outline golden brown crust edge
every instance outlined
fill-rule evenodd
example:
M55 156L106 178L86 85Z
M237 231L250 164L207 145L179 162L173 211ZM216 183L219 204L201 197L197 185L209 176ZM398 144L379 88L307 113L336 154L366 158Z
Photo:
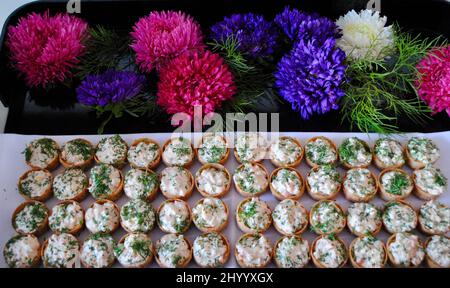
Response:
M441 195L432 195L428 193L419 187L416 182L416 174L413 172L411 176L413 183L414 188L413 189L413 194L419 198L419 199L427 201L433 200L438 198Z
M400 204L408 206L408 207L414 211L415 215L415 222L414 227L412 230L416 228L418 224L418 213L416 209L410 204L407 202L403 200L394 200L387 202L384 207L385 207L382 212L382 215L384 215L386 208L389 204L396 202L400 203ZM391 230L385 225L384 221L382 221L383 223L383 225L387 232L388 232L392 234L398 233Z
M401 169L395 168L389 168L380 172L378 176L379 190L380 196L383 200L387 201L400 200L407 198L412 192L414 188L414 182L410 175L405 171ZM408 177L409 178L412 184L410 191L404 195L396 196L398 195L393 195L387 192L383 186L382 183L382 178L385 173L391 172L392 171L396 171L401 173Z
M273 247L272 256L273 261L277 267L278 268L283 268L277 260L276 256L276 252L281 241L285 239L285 238L294 237L298 240L301 241L305 240L306 241L308 240L303 239L300 235L284 235L278 239L275 243ZM306 253L308 254L308 259L307 263L303 266L300 268L306 267L308 264L310 260L310 253Z
M226 250L223 258L225 259L219 264L223 266L224 265L228 262L230 255L231 250L229 241L228 240L223 234L219 232L214 232L219 235L225 244ZM196 261L195 257L193 257L195 262L199 267L204 268L216 268L210 266L202 265ZM201 235L200 236L207 234L209 233L205 233Z
M317 234L322 236L323 235L330 234L334 233L337 234L343 231L347 225L347 219L345 211L342 206L337 203L336 201L332 200L322 200L317 202L310 208L308 222L312 227L312 221L313 213L317 206L322 202L331 202L342 212L344 221L344 224L341 229L340 227L338 230L332 231L328 233L324 233L319 231L315 232Z
M326 137L322 136L318 136L316 137L312 137L305 143L304 148L306 154L306 145L307 147L308 143L313 142L318 139L322 139L325 141L327 141L334 150L336 154L336 159L329 165L333 165L337 163L339 159L339 155L336 144L330 139ZM305 160L308 165L312 168L316 168L321 165L313 163L309 158L305 156Z
M428 266L428 267L433 268L447 268L449 267L445 267L441 266L433 260L428 256L428 252L427 254L425 250L425 259ZM426 251L426 248L431 240L432 236L427 238L424 244L424 248ZM449 237L445 235L441 235L444 237L448 239L449 239Z
M228 142L225 137L224 138L221 134L220 136L223 140L225 143L226 150L225 154L219 161L215 163L216 164L224 165L227 161L229 157L230 153L230 148L228 148ZM202 159L202 158L197 155L199 155L198 150L200 148L195 148L195 152L197 156L199 162L203 165L210 164L214 164L214 163L207 162ZM197 147L200 147L203 142L203 138L207 135L203 135L200 141L199 142Z
M168 234L176 234L178 235L187 232L190 227L192 223L192 212L187 202L181 199L167 199L161 203L156 212L157 222L157 224L161 231ZM164 205L171 202L175 202L176 201L182 201L187 209L189 216L188 214L189 219L188 220L189 224L187 224L184 230L178 233L173 233L172 231L168 231L162 227L162 226L159 220L159 215L161 210Z
M308 210L304 207L304 205L299 202L295 200L293 201L295 201L301 206L306 216L306 221L305 225L293 233L287 233L277 225L276 221L273 220L273 218L272 218L272 222L275 229L276 230L281 234L285 236L297 236L302 234L307 228L309 224L309 214Z
M393 257L391 253L390 254L389 245L393 242L394 242L396 237L398 233L394 233L396 234L392 234L388 239L386 243L386 249L388 257L389 260L392 265L397 268L414 268L420 266L420 265L423 261L417 265L410 266L406 267L395 262ZM424 247L420 239L418 240L419 244L422 248ZM405 233L413 235L412 234L408 232Z
M223 164L215 163L205 163L196 173L196 175L202 171L209 168L214 168L222 171L226 174L229 181L224 190L220 193L216 195L211 195L204 191L199 188L198 184L197 177L194 178L195 186L197 191L204 197L210 197L221 198L225 196L229 191L231 187L231 184L233 180L231 175L227 168L222 165Z
M273 248L271 245L271 249L269 252L269 257L266 262L265 262L260 265L247 265L239 255L237 251L236 244L234 249L235 257L235 258L238 264L241 268L263 268L267 266L270 262L272 259L273 252ZM236 243L237 243L243 238L252 236L256 235L260 235L260 236L265 238L269 243L270 245L270 241L261 233L245 233L238 239Z
M240 194L245 197L256 197L266 192L269 186L270 181L269 176L269 174L267 170L262 164L258 163L249 163L252 165L256 165L260 167L265 173L266 174L267 184L260 192L252 194L244 191L242 189L233 179L234 185L239 194ZM236 169L236 171L240 169L244 164L240 164Z
M111 234L112 233L118 229L120 225L120 210L117 204L110 200L106 199L97 199L96 201L92 202L89 206L87 210L88 210L93 207L95 203L102 205L106 203L111 203L119 216L119 221L117 221L109 233Z
M310 258L311 258L314 265L318 268L328 268L319 261L314 255L314 251L317 241L322 238L327 237L327 235L320 235L314 240L310 247ZM340 242L342 244L345 249L345 258L343 262L336 268L341 268L345 266L348 260L349 256L348 257L349 252L344 242L337 236L335 236L336 240Z
M331 195L325 196L316 194L311 192L311 188L309 184L308 179L312 170L316 171L318 169L318 165L317 167L313 167L308 173L305 180L305 184L308 195L312 198L317 201L327 200L331 200L335 199L338 195L343 186L342 183L339 183L338 187Z
M369 169L372 178L373 178L375 185L375 191L373 194L365 196L366 197L361 198L348 192L345 185L344 184L347 178L347 173L353 169L348 169L350 170L347 170L342 183L342 188L344 195L344 196L348 201L353 202L370 202L377 194L379 190L379 183L378 179L375 174L371 171ZM358 168L352 168L355 169L360 169Z
M183 262L184 263L178 264L180 265L176 267L178 268L186 268L189 264L192 259L192 254L193 254L192 250L192 246L189 240L183 235L181 235L186 243L187 243L190 252L188 256ZM155 259L160 268L170 268L172 267L168 267L162 263L159 259L158 255L155 250ZM160 241L159 239L157 243L161 242ZM172 234L174 233L170 233L168 234Z
M192 156L190 160L186 163L182 165L175 165L166 161L162 155L163 155L166 148L171 142L174 139L170 138L163 144L161 151L161 159L164 164L169 167L170 166L179 166L183 167L187 169L190 167L191 167L195 160L196 156L196 149L194 149L194 148L191 141L189 139L185 138L182 138L188 140L191 147L192 152Z
M95 150L94 145L89 141L85 139L81 138L77 138L72 140L79 140L84 142L90 146L92 150L92 152L90 156L87 160L85 160L80 164L76 165L67 161L67 160L62 157L62 153L59 153L59 161L63 166L63 167L67 169L70 168L79 168L84 170L86 167L90 166L94 162L94 158Z
M294 142L301 150L300 156L292 163L288 164L282 163L276 160L271 157L269 157L270 162L275 166L279 168L283 167L286 168L294 168L300 165L302 160L304 156L304 148L301 143L297 138L288 136L282 136L278 138L281 139L288 139ZM271 156L270 151L270 147L272 146L269 146L268 152L269 156Z
M190 180L190 184L187 191L186 190L186 194L181 196L174 196L170 195L160 187L159 189L166 199L178 199L186 201L191 197L194 189L195 184L195 180L192 174L187 168L180 166L168 166L171 167L179 167L183 168L185 172L187 172L188 175ZM162 172L160 175L159 173L159 180L160 180L162 176Z
M193 214L191 215L192 221L197 229L204 233L210 233L214 232L219 233L224 230L227 226L229 221L229 209L227 204L223 201L218 198L212 197L206 197L220 200L223 204L224 205L227 217L226 216L226 221L217 227L206 228L198 227L193 220ZM199 204L203 203L203 200L207 198L202 198L198 200L194 206L195 207Z
M54 208L59 205L66 204L74 204L80 207L82 212L83 217L83 221L82 223L78 223L75 227L70 230L66 232L52 231L55 234L60 234L65 233L75 235L79 233L83 230L85 223L84 214L85 216L85 211L81 204L78 202L74 200L64 200L59 202L50 210L49 214L49 218L52 215L53 209Z
M297 200L301 198L304 193L305 187L305 180L302 176L295 168L289 167L279 167L272 171L272 172L269 177L269 186L272 193L274 197L281 201L285 199L290 199ZM296 195L289 196L287 197L278 192L272 184L272 180L275 175L282 169L286 169L295 172L298 177L299 178L301 183L300 192Z
M159 164L161 160L162 151L161 148L157 142L150 138L146 138L142 137L144 138L139 138L134 140L130 146L130 149L142 142L146 143L147 144L156 144L158 148L158 153L156 158L145 167L138 166L128 160L129 163L132 168L146 170L150 170L156 168Z
M144 268L150 264L153 259L154 255L155 255L155 251L154 246L152 241L151 253L149 257L148 256L146 260L144 263L136 265L124 265L118 261L122 267L123 266L125 268ZM141 234L145 235L151 240L146 233L128 233L121 237L121 238L118 243L119 244L123 243L129 235L136 234Z
M29 236L33 238L39 243L39 247L37 248L37 252L38 252L36 256L30 264L26 267L23 268L33 268L37 267L41 259L41 246L39 239L33 234L18 234L15 236ZM3 248L3 255L5 255L6 248L6 243L5 246ZM8 267L12 268L12 267L8 265L8 263L5 263L9 266ZM7 243L9 241L5 242ZM14 235L13 237L15 237ZM11 237L10 239L12 239ZM5 261L6 262L6 258Z
M38 236L43 234L43 233L47 231L48 227L48 220L50 212L50 211L46 205L42 202L34 200L27 200L19 205L14 211L12 215L11 220L12 226L17 233L21 235L34 234L32 235ZM33 203L39 203L43 205L46 208L47 214L43 221L37 228L33 233L25 233L19 232L15 226L14 221L17 214L26 206Z
M354 239L353 239L349 247L348 251L350 263L351 263L352 267L357 268L366 268L357 263L356 259L354 259L353 254L353 248L357 240L361 239L362 238L367 235L358 235L358 237ZM388 256L386 246L382 241L381 241L384 253L383 263L382 264L380 268L386 267L385 266L387 262L388 258Z
M241 231L247 234L258 233L263 233L269 229L272 224L272 215L271 217L272 212L270 208L265 201L264 201L257 197L248 197L243 200L237 205L235 214L236 222L238 226ZM244 222L240 219L239 214L240 209L246 202L251 201L252 198L256 198L265 203L269 209L270 211L269 220L266 224L263 229L255 230L253 230L246 226Z
M52 191L53 183L53 179L54 179L52 175L48 170L44 169L37 168L33 168L23 173L19 178L18 183L17 185L19 193L25 200L33 200L41 202L43 202L49 199L53 194L53 189ZM26 178L29 173L33 172L34 171L42 171L44 172L49 176L50 180L50 184L49 186L44 192L41 196L35 197L29 197L26 195L22 193L20 188L22 180Z

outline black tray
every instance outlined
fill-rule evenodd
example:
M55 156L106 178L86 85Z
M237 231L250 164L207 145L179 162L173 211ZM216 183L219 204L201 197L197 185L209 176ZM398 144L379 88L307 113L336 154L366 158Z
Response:
M28 89L15 71L8 65L7 50L4 44L7 25L17 23L18 18L30 12L41 12L49 9L52 13L65 11L67 1L51 1L35 2L22 6L11 14L3 28L0 40L0 100L10 108L4 132L27 134L95 134L101 121L95 115L76 103L74 91L61 86L48 92L38 89ZM81 17L85 19L92 25L100 24L122 30L131 30L132 25L141 17L153 10L163 10L168 9L181 10L192 15L205 30L214 23L221 20L225 15L240 12L252 12L264 14L270 20L287 5L311 12L316 12L334 19L351 9L359 10L366 7L367 0L317 0L283 1L247 0L235 1L225 0L203 1L172 0L138 1L95 1L81 0ZM384 0L381 4L382 12L388 19L397 21L403 28L429 36L443 35L448 38L450 34L450 4L443 0L402 1ZM308 121L302 121L297 113L292 111L287 104L262 101L255 112L280 112L280 131L349 131L349 123L341 123L338 110L325 115L314 117ZM130 117L125 117L119 120L113 120L105 129L104 133L170 132L174 130L167 118L152 121ZM450 130L450 120L444 112L432 117L425 126L418 126L407 119L398 119L398 125L403 132L414 131L430 132Z

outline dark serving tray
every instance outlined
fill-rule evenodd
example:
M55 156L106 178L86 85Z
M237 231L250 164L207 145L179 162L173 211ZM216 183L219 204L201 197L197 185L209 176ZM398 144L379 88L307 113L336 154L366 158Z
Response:
M22 6L12 13L4 25L0 39L0 100L10 108L4 132L27 134L95 134L101 121L76 102L74 91L62 86L47 92L41 89L28 89L17 73L8 64L8 52L4 42L8 25L16 24L18 19L30 12L41 12L49 9L52 13L65 11L67 1L52 1L35 2ZM171 0L133 1L95 1L81 0L81 16L92 25L99 24L125 31L129 31L134 23L141 17L153 10L163 10L168 9L181 10L192 15L201 25L207 35L206 29L226 15L241 12L252 12L264 14L269 20L287 4L305 11L316 12L334 19L351 9L359 10L365 8L367 0L315 0L287 1L245 0L237 1L225 0L203 1ZM381 4L382 14L387 16L390 22L397 21L403 28L428 36L436 36L441 34L448 38L450 34L450 4L443 0L382 0ZM339 112L335 111L321 116L314 117L308 121L302 121L296 112L292 112L288 104L262 100L255 112L280 112L280 131L349 131L349 123L341 123ZM125 117L119 120L113 120L105 129L105 133L169 132L173 129L167 118L150 121L142 118ZM432 132L450 130L450 122L447 114L441 113L434 116L423 126L419 126L403 117L399 117L398 124L401 130L406 132L413 131Z

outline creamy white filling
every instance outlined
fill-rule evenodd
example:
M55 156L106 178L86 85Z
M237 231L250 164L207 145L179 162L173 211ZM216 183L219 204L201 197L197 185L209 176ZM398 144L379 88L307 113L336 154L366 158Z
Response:
M159 261L165 266L170 268L174 268L179 266L188 259L191 253L190 248L188 244L184 239L182 235L166 234L160 239L156 245L156 252L158 256Z
M193 253L195 261L200 265L204 267L218 267L223 265L226 260L225 258L228 248L225 242L219 234L215 233L209 233L198 236L195 240L193 244Z
M440 236L434 235L428 243L426 250L427 256L441 267L446 268L450 268L450 240L444 236Z
M112 166L105 164L101 164L93 167L90 172L90 178L91 186L88 188L90 193L97 199L99 198L103 198L113 193L117 189L121 182L121 176L120 171L116 168Z
M173 138L169 144L165 148L162 154L162 157L165 163L169 165L177 165L182 166L190 162L194 156L194 153L190 141L184 138Z
M334 163L337 159L337 153L335 149L330 142L322 138L318 138L308 142L305 148L305 153L307 158L313 163L319 165L325 165Z
M196 179L198 187L201 191L205 192L209 195L214 196L221 194L229 184L230 180L225 172L225 171L211 167L204 169L200 170L196 175Z
M239 157L242 162L258 162L266 157L267 150L268 146L267 140L261 135L257 133L246 133L238 136L235 143L235 148Z
M189 191L192 184L190 174L189 176L189 171L181 167L177 167L167 167L161 172L160 185L160 189L170 197L182 197L186 196Z
M310 187L310 193L325 196L329 196L336 192L339 187L340 183L340 178L339 174L336 169L330 167L324 166L320 166L316 169L312 169L309 174L307 178L308 183Z
M168 233L179 233L183 231L189 223L190 214L185 202L178 200L173 201L165 202L159 211L159 223L162 229Z
M375 180L372 175L369 169L363 168L353 168L355 169L348 170L346 176L345 180L343 184L345 189L349 194L354 195L358 197L365 197L376 193L376 187Z
M127 157L129 162L137 167L141 168L145 168L149 166L153 161L155 161L158 156L159 152L159 146L155 143L149 143L142 141L137 144L138 145L131 146L128 152Z
M233 176L235 183L245 192L253 194L261 192L268 184L268 176L266 172L262 168L255 164L245 164L239 168L238 168Z
M267 203L258 198L254 197L243 203L239 208L238 212L238 216L245 226L254 231L265 230L271 221L271 211Z
M425 203L420 209L419 221L426 229L431 231L435 233L447 233L450 229L450 208L443 204L433 200Z
M83 224L84 220L82 207L78 204L72 203L63 203L53 207L51 215L49 218L49 225L53 232L67 232L77 227L78 226Z
M415 179L415 184L422 190L426 193L434 196L438 196L444 193L447 189L447 180L440 170L430 166L416 171L414 171Z
M295 233L306 225L308 221L307 216L307 211L301 206L299 202L290 199L286 199L277 204L277 205L273 211L272 216L273 220L277 227L283 231L287 234L293 234Z
M325 201L323 202L319 202L315 208L311 210L311 226L316 230L326 234L338 230L342 229L345 225L345 218L342 214L342 212L334 203Z
M141 232L145 233L153 229L155 221L155 212L151 204L144 200L138 199L133 199L121 207L120 217L122 226L127 228L130 232Z
M376 207L372 204L368 203L354 203L347 209L347 221L350 228L356 233L363 235L369 233L373 233L381 224L381 217L379 212Z
M205 228L216 228L223 224L223 223L227 221L228 214L224 203L220 199L214 198L203 198L201 202L199 202L192 210L194 224L198 227Z
M365 143L360 139L356 137L351 137L344 140L344 141L339 150L340 151L345 150L348 152L345 154L341 153L340 155L342 160L352 166L359 166L366 165L370 163L372 159L372 155L369 148L365 146Z
M54 178L53 185L53 192L56 198L60 200L67 200L71 199L84 191L88 184L88 180L86 176L81 169L67 169L62 173L58 175Z
M107 235L98 235L98 237L91 237L86 240L83 245L80 256L83 262L94 268L102 268L107 267L113 263L115 258L113 249L115 245L114 240L111 236L106 234Z
M375 144L374 152L376 155L379 161L383 163L383 165L387 167L399 165L403 165L405 162L402 144L397 141L393 139L386 138L382 138L377 140Z
M93 206L88 209L85 214L86 227L93 233L103 232L107 233L111 232L114 227L119 223L119 213L113 204L109 202L103 203L105 204L94 203Z
M420 245L418 236L410 234L404 233L397 233L394 241L389 244L388 248L395 263L404 266L414 266L419 265L422 261L425 255L424 250Z
M406 195L411 191L413 184L410 178L407 174L397 171L390 171L385 173L384 173L381 178L381 185L384 187L385 191L391 194L400 196L405 195ZM401 181L401 183L403 183L400 187L398 184L400 181L398 181L400 176L406 179L405 181Z
M137 169L130 169L125 176L124 185L124 191L127 196L132 199L145 199L149 197L156 187L158 182L156 174L152 174L149 172Z
M56 142L50 139L46 138L40 138L42 139L37 139L31 142L28 146L26 150L26 157L28 158L27 162L29 162L32 166L40 168L46 168L54 158L58 156L58 151Z
M271 182L272 186L277 192L286 197L295 196L300 194L302 185L300 177L298 176L296 172L288 169L281 169L272 177Z
M276 247L275 256L274 256L281 268L302 268L308 263L309 259L309 246L306 240L300 239L292 236L290 237L286 237L281 240Z
M340 266L345 260L345 247L343 247L342 243L337 240L333 240L326 238L320 238L315 244L313 252L314 257L323 265L328 268L336 268Z
M408 206L400 203L394 203L394 205L391 205L385 208L383 215L383 222L388 229L393 233L404 232L408 232L414 229L415 227L417 217L414 210Z
M300 156L302 152L302 148L295 142L289 138L280 138L270 146L270 158L276 161L276 162L289 165L297 161Z
M51 177L47 172L40 170L36 170L28 172L24 178L20 180L19 188L21 192L31 198L38 197L42 196L46 191L50 189L52 184Z
M380 268L383 266L386 255L384 250L383 243L379 240L375 238L366 236L361 238L357 238L357 239L352 247L352 250L354 257L355 262L362 267L367 268Z
M17 236L8 241L5 247L4 256L5 256L5 260L10 267L21 268L25 268L29 267L32 263L39 255L39 250L40 246L39 242L37 238L30 235L24 235L20 236Z
M269 241L262 235L251 235L239 239L239 240L236 244L236 251L237 255L246 265L253 266L259 266L264 264L270 260L272 252L272 248Z
M61 268L75 268L79 260L79 244L77 240L73 235L64 233L62 234L55 234L51 235L48 239L48 244L44 252L43 259L50 267Z
M413 137L408 141L407 148L413 160L426 164L433 163L438 160L440 156L440 152L438 147L429 139L422 137Z
M102 163L114 165L120 163L126 159L127 153L127 146L125 142L119 135L115 135L107 138L103 138L99 143L97 148L96 155L97 159Z
M48 212L43 204L34 203L25 206L22 210L17 213L14 219L15 228L22 233L34 233L43 223L45 218L48 214Z
M221 135L211 134L213 135L207 135L202 138L202 142L198 148L198 156L200 161L204 163L216 163L223 159L226 154L227 150L227 145L224 139Z
M92 156L92 152L93 150L88 143L80 139L75 139L65 143L63 147L62 146L61 156L65 161L73 165L80 165L84 163L88 159Z
M123 243L118 245L118 249L115 249L116 257L120 264L124 266L134 266L143 265L152 255L152 247L153 245L150 238L146 235L141 233L135 234L128 234Z

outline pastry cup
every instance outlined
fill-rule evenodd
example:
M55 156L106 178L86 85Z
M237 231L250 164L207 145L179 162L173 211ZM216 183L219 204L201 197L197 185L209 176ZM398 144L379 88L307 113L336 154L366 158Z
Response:
M374 144L373 151L373 157L372 157L374 165L379 169L382 170L390 168L393 169L400 169L404 164L400 163L400 164L391 165L389 166L384 164L379 158L375 152L375 146ZM405 159L405 149L403 146L402 153L402 155ZM396 141L395 139L394 141Z
M192 212L187 202L183 200L179 199L168 199L163 202L160 205L157 210L156 216L157 222L157 224L161 231L168 234L182 234L188 231L192 223ZM187 209L188 213L188 217L187 221L188 223L184 229L178 233L174 233L171 231L166 230L161 224L159 218L161 217L159 217L161 210L166 204L172 202L176 202L174 201L179 201L183 202L183 203Z
M416 265L408 266L406 267L400 264L401 263L396 263L393 256L390 252L389 247L392 242L394 242L398 233L394 233L396 234L392 234L388 239L386 243L386 249L388 257L389 260L392 265L393 266L397 268L412 268L419 267L422 262ZM418 240L420 245L423 249L423 245L420 239ZM405 234L410 234L411 236L411 233L407 233Z
M77 194L71 198L69 199L64 199L67 200L73 200L77 202L80 202L86 198L89 193L88 191L89 185L89 178L84 174L87 180L85 186L82 191L81 191ZM53 183L54 181L56 177L54 178L53 179ZM64 170L63 174L65 172ZM68 168L71 169L73 168Z
M417 226L419 230L423 233L427 235L445 235L450 231L442 232L437 232L434 230L427 228L426 225L424 225L423 221L421 221L422 218L420 212L421 208L419 208L418 211L418 226Z
M405 154L406 158L406 162L411 169L415 170L425 168L425 167L428 163L421 162L414 159L409 151L407 144L407 142L404 147Z
M119 184L110 194L102 196L102 197L98 199L104 199L108 200L115 201L120 198L123 192L124 181L124 177L122 171L118 168L114 166L113 166L116 170L117 168L120 175L120 182ZM89 186L92 186L92 182L90 178L89 181ZM110 164L105 164L108 165Z
M428 267L433 268L447 268L449 267L445 267L441 266L428 256L428 253L425 253L425 260L428 266ZM424 247L426 248L431 240L432 238L433 237L428 237L425 242ZM449 239L449 237L445 235L441 235L444 237L448 239Z
M18 188L19 194L27 200L33 200L41 202L43 202L49 199L52 195L52 189L53 177L51 173L47 170L43 169L33 168L29 170L20 176L18 183ZM33 172L36 171L43 171L50 179L50 183L47 188L42 195L35 197L30 197L22 193L20 188L21 184L22 181L27 177L29 173Z
M339 160L342 166L347 169L358 168L365 168L369 167L373 160L373 152L367 142L361 139L359 139L365 148L370 152L370 156L371 158L369 162L365 164L361 165L357 165L357 166L349 164L341 159L340 154L339 156Z
M181 235L186 243L188 247L190 252L188 256L182 263L177 266L177 268L186 268L190 262L192 258L192 246L189 240L183 235ZM167 266L161 261L160 261L158 253L155 253L155 259L160 268L172 268ZM158 243L162 240L160 239L159 239L156 246L158 246Z
M158 150L156 158L145 167L140 166L128 160L129 163L132 168L147 170L153 169L157 167L161 160L162 151L158 143L155 141L149 138L138 138L131 143L130 149L136 146L140 143L152 144L156 144L158 148Z
M269 186L272 193L274 197L281 201L282 200L287 199L291 199L296 200L300 199L303 194L304 194L305 186L305 181L302 176L296 169L289 167L280 167L272 171L269 178ZM301 183L300 192L296 195L289 196L287 197L280 193L272 184L272 180L275 175L282 169L286 169L294 172L298 177Z
M122 139L127 148L124 154L119 160L114 163L105 163L103 164L111 165L117 168L117 169L121 169L125 166L127 162L127 158L128 144ZM99 164L102 163L97 157L97 153L95 152L94 155L94 158L95 162ZM95 148L95 150L96 152L98 150L98 147L100 143L99 142Z
M412 178L414 187L413 191L414 195L418 197L419 199L427 201L433 200L438 198L441 195L432 195L428 193L424 190L419 187L416 182L416 174L414 173L413 172L411 176Z
M353 249L355 244L358 240L362 238L367 235L358 235L358 237L352 240L352 241L349 247L349 251L348 252L351 265L355 268L366 268L357 263L356 259L354 257ZM381 269L382 268L386 265L388 259L388 255L386 247L386 246L382 241L383 245L384 256Z
M350 232L354 235L358 237L368 236L367 235L366 233L361 233L356 231L351 228L348 221L346 221L346 224ZM381 230L383 226L383 222L381 218L380 221L377 223L376 228L373 232L370 233L370 235L374 236L378 234Z
M216 232L216 233L222 240L225 245L226 250L224 254L223 261L220 262L219 267L223 266L228 262L230 254L231 248L230 249L230 244L227 238L221 233ZM202 265L196 261L195 257L193 257L195 262L202 268L214 268L218 266L210 267L212 266ZM207 234L206 232L205 234Z
M26 164L30 167L36 169L44 169L50 171L51 171L57 168L59 164L59 160L60 148L58 144L52 138L51 140L56 144L56 148L58 149L58 152L51 160L47 165L46 167L42 167L36 166L32 164L28 161L26 161Z
M92 150L92 152L89 158L85 160L80 164L75 164L70 162L66 159L63 156L61 152L59 155L59 161L66 169L69 168L77 168L84 169L89 166L93 163L94 157L95 152L93 144L89 141L85 139L81 138L78 138L73 140L78 140L83 142L90 146Z
M309 139L306 143L304 147L304 149L306 154L306 147L308 143L313 142L318 139L321 139L329 143L332 148L333 149L334 149L336 155L336 159L331 163L328 164L331 165L332 165L337 163L339 158L338 153L337 147L335 143L330 139L326 137L320 136L316 136L318 137L313 137ZM317 167L321 165L319 165L314 163L307 157L305 157L305 160L308 165L312 168L316 168Z
M286 233L282 228L278 226L277 222L272 219L272 222L275 229L276 230L281 234L287 236L294 236L302 234L307 229L309 221L309 213L307 209L299 202L295 200L293 201L295 201L299 204L306 216L307 221L306 222L302 227L298 229L293 233Z
M152 242L151 252L144 263L138 264L131 264L125 265L121 263L120 263L123 267L128 268L144 268L150 264L155 254L155 250ZM128 236L132 235L133 234L143 234L147 237L148 237L146 234L142 233L128 233L123 236L120 239L118 243L119 244L123 244Z
M162 187L159 188L162 194L168 199L176 199L185 200L185 201L190 198L193 192L194 184L195 186L195 181L193 176L191 172L187 169L182 167L189 177L190 184L187 190L185 195L179 196L178 195L176 196L171 195L162 189ZM160 173L159 175L159 179L160 181L162 177L162 173ZM158 182L161 183L161 181Z
M225 208L225 212L227 216L226 219L226 221L216 227L204 228L206 227L200 227L195 224L195 221L193 221L194 224L197 228L198 229L204 233L209 233L214 232L219 233L227 227L229 219L229 209L227 204L223 201L219 199L217 200L219 200L222 202ZM198 205L203 203L206 198L202 198L198 200L194 206L195 207ZM208 198L212 198L214 197L210 197Z
M237 205L235 215L237 224L240 230L245 233L262 233L268 230L270 227L272 223L272 212L270 208L267 204L267 203L257 197L248 197L243 200ZM262 229L254 230L246 226L243 220L244 219L240 219L239 212L244 204L252 200L254 198L256 198L263 203L266 204L269 209L269 220Z
M31 234L20 234L13 236L10 240L17 237L29 236L33 238L39 243L39 247L37 248L37 252L38 252L35 258L30 262L26 268L34 268L38 266L41 259L41 246L39 242L39 240L35 235ZM6 255L5 257L7 245L6 243L5 245L3 249L3 253L6 263ZM9 240L6 242L7 244L9 241ZM11 265L10 268L12 268ZM8 264L7 262L6 264Z
M83 230L84 226L84 218L85 212L81 204L73 200L65 200L56 204L53 208L59 205L66 204L74 204L80 207L83 215L83 222L81 223L77 223L77 225L71 229L65 232L55 231L52 230L53 233L56 234L66 233L70 234L75 235L79 233ZM49 219L52 214L53 210L52 208L49 213Z
M310 208L309 215L309 223L313 228L313 223L312 219L314 212L320 204L322 202L330 202L336 207L340 210L343 216L344 222L341 228L336 229L327 233L324 233L320 231L316 231L314 232L320 235L333 234L333 233L337 234L339 233L346 227L347 223L347 219L345 215L345 211L342 206L339 205L336 201L332 200L322 200L318 202L317 202Z
M27 200L19 205L13 212L11 220L12 226L17 233L21 235L32 234L37 236L41 235L48 230L48 219L50 212L47 206L43 203L38 201L32 200ZM15 219L18 213L24 209L27 206L34 203L38 203L43 205L46 208L47 214L42 223L31 233L24 233L20 231L18 231L14 223L15 223Z
M226 150L225 155L215 164L219 164L224 165L228 159L230 153L230 149L228 147L228 143L225 137L221 135L219 137L223 139L224 142L226 147ZM197 156L199 155L198 150L200 149L196 148L195 147L195 152L200 163L204 165L209 164L214 164L204 161L201 157ZM200 147L203 142L205 136L209 136L205 134L199 142L197 147Z
M278 269L279 268L284 268L277 260L276 256L276 252L280 243L286 238L289 237L294 237L298 240L303 242L303 238L301 236L297 235L287 235L283 234L285 235L283 236L277 240L275 244L273 249L273 253L272 257L274 262ZM308 253L308 263L310 259L310 253ZM305 264L302 268L307 266L309 264Z
M120 224L120 210L117 204L110 200L104 199L98 199L90 204L88 208L89 209L93 207L95 203L102 205L106 203L111 203L116 211L117 215L119 215L118 221L115 224L109 233L110 234L111 234L119 228ZM86 222L86 219L85 220Z
M81 256L81 251L85 250L84 249L84 246L86 241L90 239L88 238L86 238L82 244L80 248L80 262L84 268L96 268L85 262ZM107 266L101 267L104 268L111 268L114 264L116 262L116 258L114 256L114 258ZM115 251L110 252L113 253L112 255L114 255L114 252ZM109 234L107 233L100 233L103 234Z
M273 248L272 248L268 251L270 256L265 262L260 264L261 265L254 265L247 263L246 262L238 253L236 246L235 247L234 251L235 253L235 257L238 264L241 268L263 268L267 266L270 262L273 254ZM262 234L260 233L248 233L244 234L238 239L236 243L238 243L241 239L249 237L257 236L264 237L269 243L270 244L269 240Z
M54 267L49 265L45 260L44 255L46 250L48 246L48 237L41 246L41 252L40 250L41 257L43 264L44 268L56 268ZM78 240L75 236L71 235L74 237L78 244L78 247L80 247L80 244Z
M367 195L364 197L360 197L349 192L345 185L344 184L347 179L347 176L348 172L354 169L360 169L358 168L354 168L347 170L347 171L344 177L342 185L342 189L345 197L348 201L355 202L370 202L376 195L379 189L379 184L378 179L375 174L371 171L369 169L371 177L374 181L375 185L375 191L373 194Z
M167 166L181 166L185 168L189 168L194 163L196 151L193 146L189 139L188 140L190 144L192 152L189 161L181 165L177 165L170 163L167 162L162 156L167 147L172 141L174 139L169 139L163 144L161 156L162 162Z
M314 240L310 247L310 257L312 260L312 261L317 268L328 268L319 261L314 255L315 247L318 240L328 236L330 235L320 235ZM345 266L348 260L348 251L344 242L344 241L337 236L334 236L336 240L342 244L345 249L345 257L344 261L340 264L338 268L341 268Z
M308 173L306 178L304 182L305 182L306 189L310 197L317 201L326 200L331 200L336 198L342 188L342 183L339 183L337 188L332 194L328 195L329 196L313 193L311 190L311 188L309 184L308 179L312 170L317 171L317 169L320 167L318 166L314 167L308 172Z
M378 177L379 188L380 196L383 200L387 201L400 200L407 198L412 192L414 188L414 183L409 174L405 171L401 169L391 168L389 168L382 171L381 172ZM410 179L412 184L410 190L404 195L395 195L388 193L382 184L382 178L384 174L385 174L392 171L396 171L403 174L409 178L407 179Z
M150 192L148 196L144 199L151 203L157 197L159 188L159 178L158 176L158 180L154 187ZM158 175L157 173L150 169L145 169L145 170L137 168L133 168L136 169L141 170L146 172L152 175ZM126 195L125 189L125 185L126 175L125 173L124 184L124 191Z
M233 179L234 185L239 194L240 194L245 197L255 197L260 195L266 192L266 191L269 186L270 179L269 178L269 174L267 170L262 164L258 163L250 163L250 165L255 165L262 169L265 173L266 174L267 184L262 188L260 192L252 194L252 193L245 192ZM236 172L238 170L246 164L241 164L236 168Z
M297 167L301 162L303 158L304 154L304 149L300 142L297 138L286 136L282 136L278 138L281 139L286 139L290 140L296 144L301 150L300 156L292 163L288 164L277 161L277 160L270 157L270 160L273 165L277 167ZM269 149L269 156L271 156L270 151L270 146Z
M415 229L416 226L417 228L418 220L418 213L414 207L410 204L407 202L403 200L396 200L392 201L389 201L389 202L385 204L385 207L392 203L399 203L403 205L407 206L413 210L415 214L414 228L411 230ZM394 234L397 232L390 230L385 224L383 220L383 225L386 230L387 231L392 234ZM386 208L383 211L383 215L384 215Z
M207 163L202 166L196 173L195 182L195 186L198 192L204 197L213 197L220 198L225 196L229 191L231 187L232 177L227 168L221 165L222 164L212 163ZM228 179L228 183L224 188L222 192L216 195L212 195L205 191L201 189L200 188L198 184L197 175L198 175L204 170L208 169L210 168L215 168L215 169L223 171Z

